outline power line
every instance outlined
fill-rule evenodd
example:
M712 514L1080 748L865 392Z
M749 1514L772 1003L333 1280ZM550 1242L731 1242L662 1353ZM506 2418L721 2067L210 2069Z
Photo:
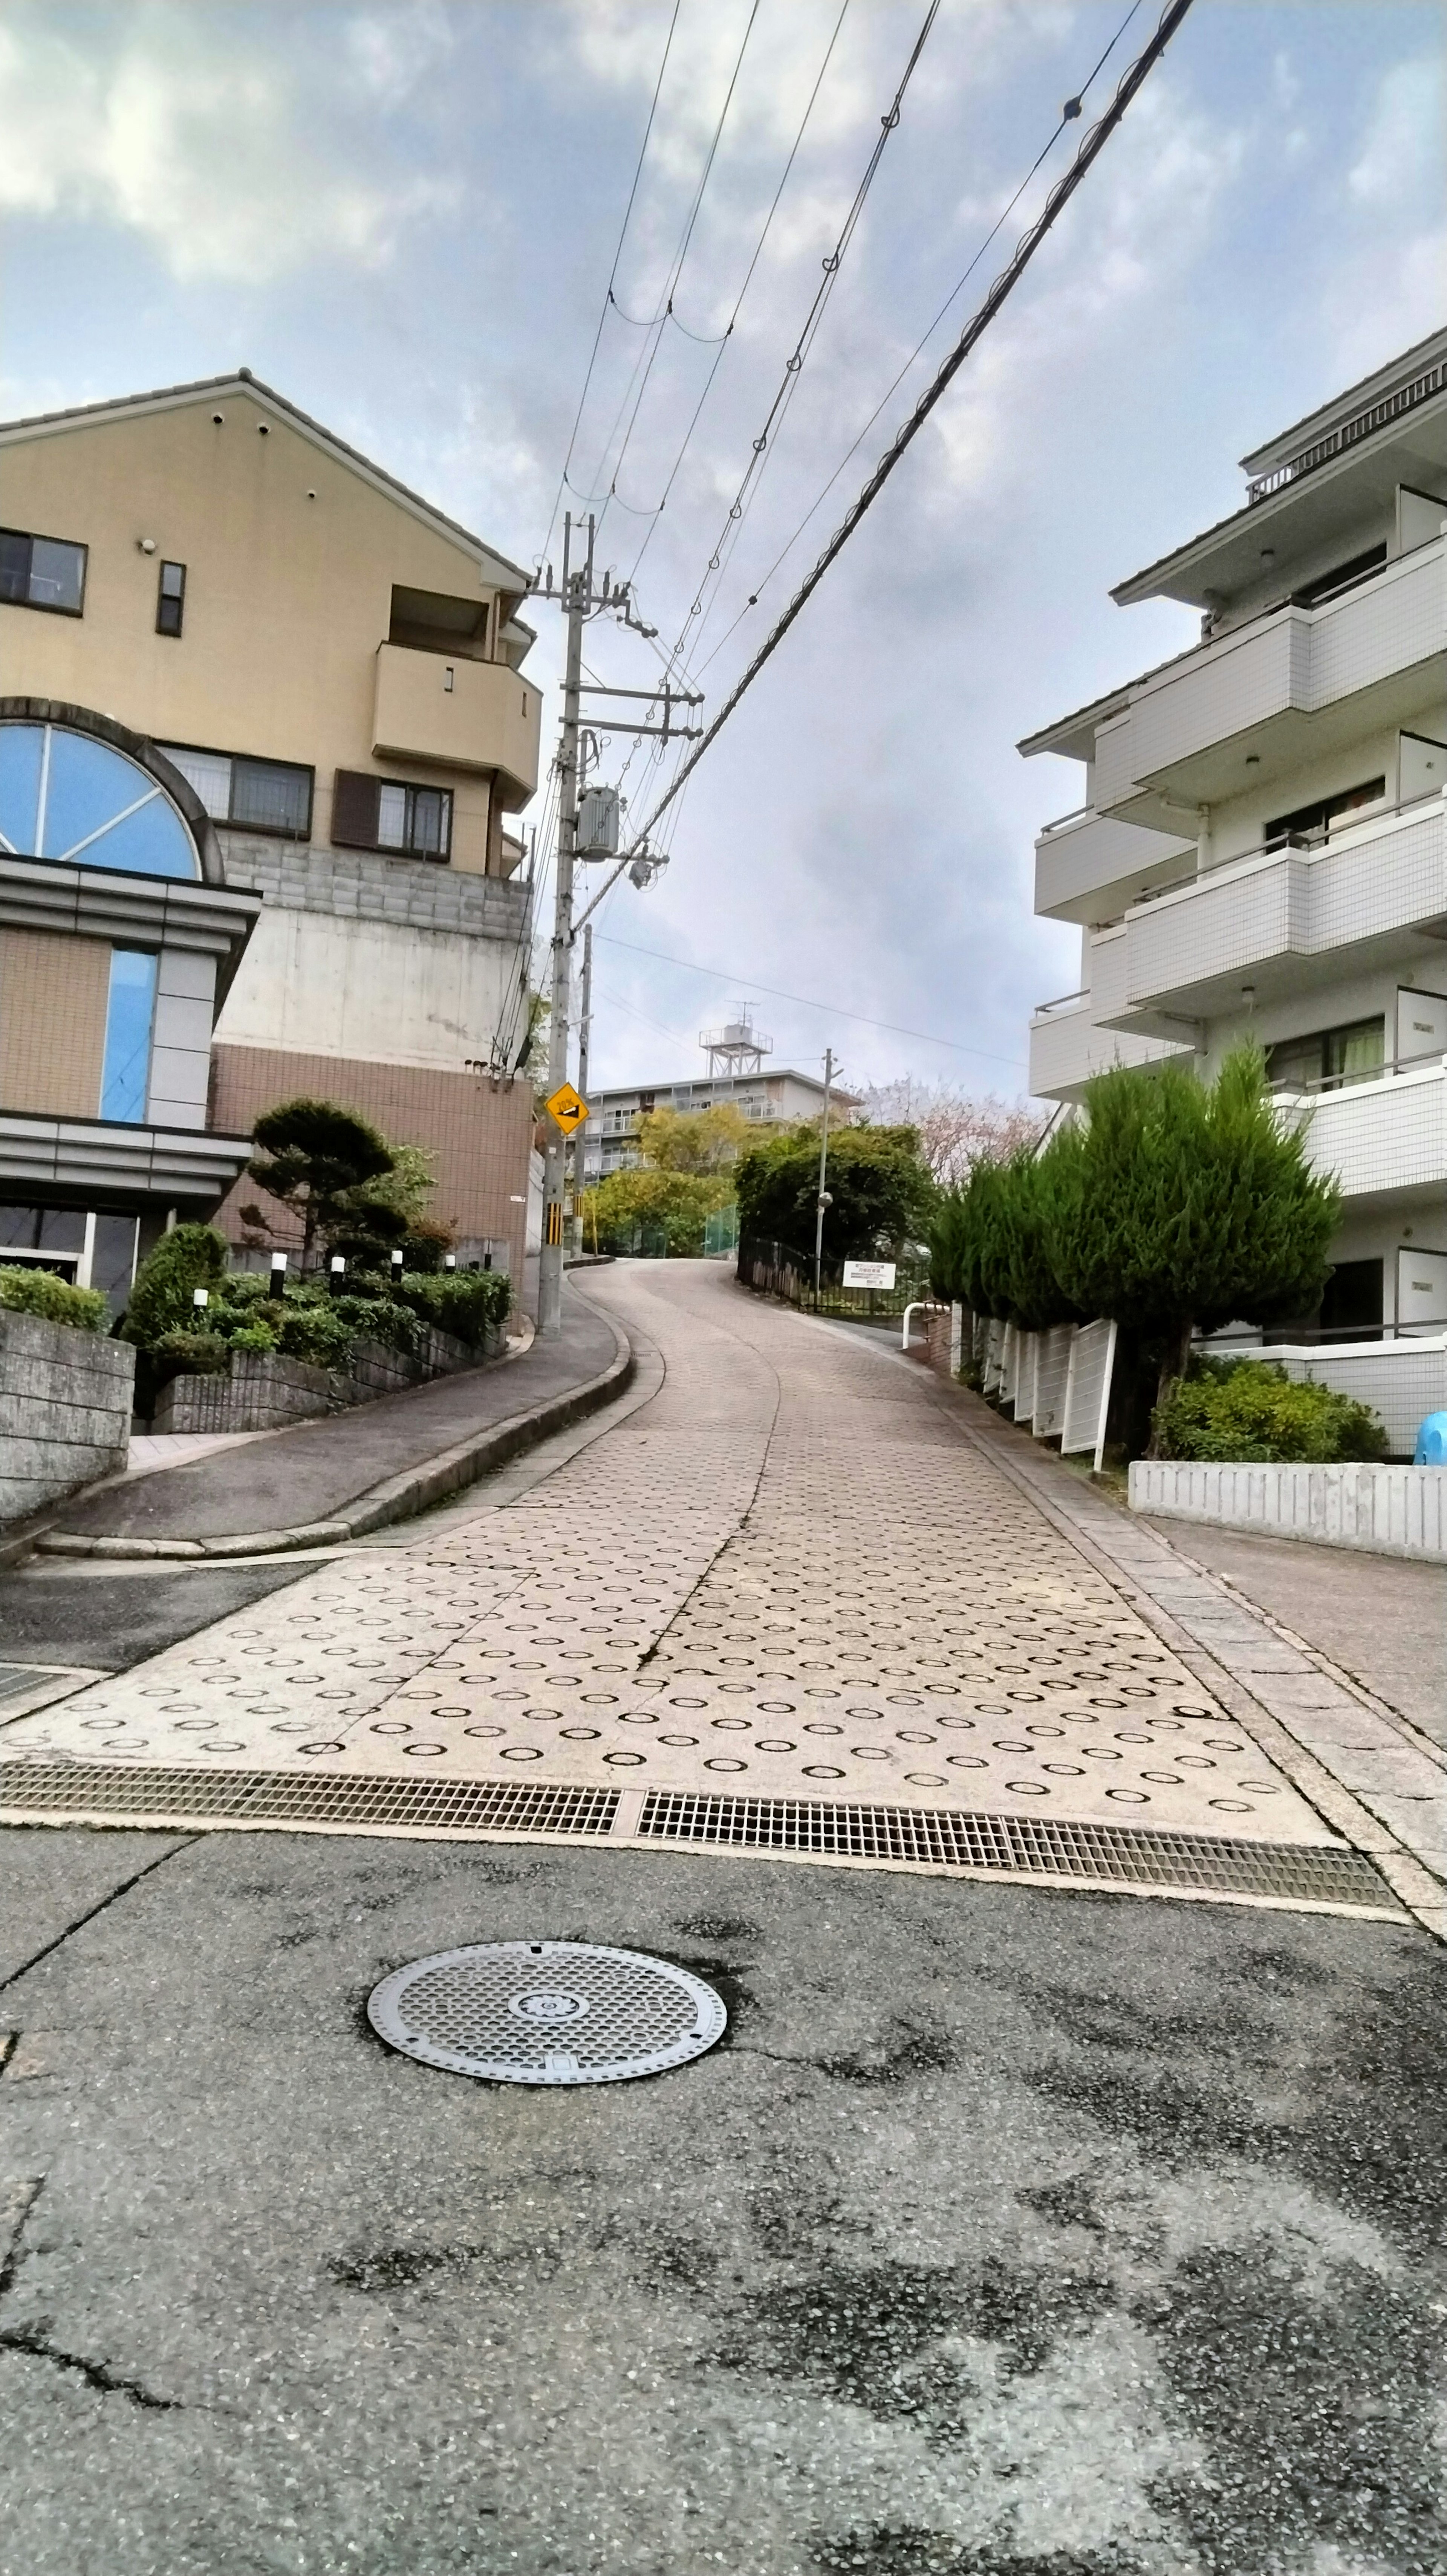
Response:
M717 657L780 568L924 350L1073 117L1065 112L939 309L797 527L708 656L695 667L694 676L699 678ZM1076 112L1142 4L1142 0L1135 0L1068 108Z
M718 353L706 378L680 448L669 471L657 509L628 577L633 583L674 484L715 381L728 341L733 333L803 139L851 2L843 1L762 228L737 295L726 330L718 344Z
M606 321L624 245L639 186L682 2L674 0L674 7L631 186L616 246L586 373L541 553L546 554L567 477Z
M812 569L752 659L718 713L681 764L669 786L602 889L575 925L580 928L701 760L795 622L963 364L994 319L1113 132L1189 10L1193 0L1169 0L1152 38L1122 79L1107 111L1084 137L1073 162L1052 189L1042 209L886 451Z
M697 964L597 931L595 935L598 940L728 985L777 998L861 1025L904 1036L970 1056L1020 1069L1026 1060L1005 1057L995 1052L967 1046L929 1033L891 1023L764 984L752 978Z
M677 290L745 56L761 6L761 0L752 0L750 13L677 255L672 265L667 284L664 305L618 455L613 465L598 524L601 530L633 432L672 307L673 295ZM611 429L600 462L600 474L628 400L628 393Z
M936 18L941 0L931 0L888 109L834 247L823 263L823 274L759 434L753 439L750 459L701 578L693 604L672 650L675 663L683 653L692 624L704 613L704 594L711 574L721 573L724 548L742 521L770 451L769 440L787 410L823 316L891 134L898 129L904 97Z

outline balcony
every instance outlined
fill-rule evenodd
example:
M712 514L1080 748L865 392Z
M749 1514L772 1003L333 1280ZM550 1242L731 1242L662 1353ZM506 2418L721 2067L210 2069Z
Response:
M72 1193L110 1194L124 1204L148 1197L213 1204L244 1172L255 1149L252 1139L158 1124L145 1125L7 1111L0 1112L0 1178L7 1194L21 1199L37 1189L60 1187Z
M1035 911L1038 915L1086 924L1116 918L1150 887L1180 875L1187 859L1194 865L1195 844L1101 814L1089 807L1047 826L1036 842Z
M1095 801L1098 811L1161 829L1179 828L1180 810L1240 794L1248 751L1260 760L1262 784L1331 744L1330 711L1351 700L1351 727L1406 725L1442 696L1447 679L1447 543L1437 538L1310 609L1285 604L1164 667L1132 692L1129 705L1096 733Z
M1258 1002L1341 981L1344 975L1378 967L1443 966L1447 923L1447 804L1440 794L1335 832L1321 849L1285 848L1251 855L1148 897L1129 912L1123 927L1124 955L1106 988L1097 976L1097 1016L1115 1028L1146 1030L1164 1009L1186 1019L1200 1019L1240 1010L1243 978L1252 982Z
M1315 1167L1336 1177L1349 1202L1374 1202L1381 1206L1405 1206L1426 1198L1440 1198L1447 1181L1447 1060L1435 1058L1324 1094L1280 1093L1284 1113L1306 1118L1307 1151Z
M387 643L377 653L372 749L378 758L434 763L451 769L498 773L505 810L516 810L533 795L538 780L541 696L535 684L504 664L459 658L453 663L439 653Z
M1093 1015L1091 993L1083 992L1040 1006L1030 1024L1029 1090L1033 1097L1063 1099L1078 1098L1088 1078L1117 1064L1135 1066L1156 1063L1181 1052L1178 1047L1149 1037L1106 1029Z

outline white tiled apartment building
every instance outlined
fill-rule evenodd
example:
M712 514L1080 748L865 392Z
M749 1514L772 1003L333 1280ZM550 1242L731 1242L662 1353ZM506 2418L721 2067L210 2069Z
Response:
M1081 990L1037 1010L1031 1025L1031 1092L1068 1102L1097 1068L1187 1055L1208 1077L1243 1034L1259 1039L1284 1102L1309 1110L1312 1159L1339 1177L1347 1201L1319 1326L1330 1336L1447 1324L1447 328L1245 458L1245 505L1112 592L1121 605L1164 596L1199 608L1203 632L1193 648L1024 740L1023 754L1060 753L1084 763L1084 804L1045 829L1036 844L1036 913L1081 925Z
M718 1106L735 1105L749 1122L763 1130L820 1119L824 1097L824 1082L790 1068L753 1073L725 1074L607 1090L589 1086L590 1119L584 1133L584 1182L589 1187L612 1172L638 1164L637 1129L641 1117L663 1107L689 1115ZM862 1104L859 1096L842 1091L836 1083L830 1093L831 1126L851 1123Z

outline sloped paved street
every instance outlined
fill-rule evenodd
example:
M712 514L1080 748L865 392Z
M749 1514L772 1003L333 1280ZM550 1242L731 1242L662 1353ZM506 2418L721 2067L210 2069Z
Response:
M1415 2576L1443 2565L1440 2429L1446 2207L1443 1954L1352 1850L1350 1801L1324 1805L1239 1693L1224 1691L906 1371L846 1337L746 1299L716 1266L635 1265L589 1282L639 1343L640 1383L616 1414L411 1532L333 1557L151 1658L0 1729L6 1764L96 1766L182 1815L168 1830L8 1829L0 1843L0 2222L0 2572L298 2570L871 2576ZM454 1942L577 1938L659 1951L715 1982L731 2010L722 2046L659 2080L561 2093L479 2085L385 2052L364 2023L366 1993L393 1966ZM762 1814L983 1815L1073 1854L1225 1844L1246 1855L1226 1900L1070 1885L847 1860L680 1839L752 1798ZM260 1776L312 1797L323 1829L195 1832ZM536 1805L480 1840L444 1804L525 1784ZM1341 1866L1344 1896L1301 1911L1299 1871ZM335 1829L376 1797L401 1801L366 1834ZM576 1831L577 1797L606 1802L604 1834Z

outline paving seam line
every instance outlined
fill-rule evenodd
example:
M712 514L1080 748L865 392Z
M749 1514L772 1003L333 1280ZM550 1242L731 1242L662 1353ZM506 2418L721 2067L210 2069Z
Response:
M1259 1744L1329 1825L1369 1859L1419 1924L1435 1938L1447 1941L1447 1885L1302 1742L1285 1718L1269 1708L1215 1657L1208 1642L1156 1598L1140 1571L1140 1555L1161 1553L1252 1624L1268 1624L1249 1597L1226 1592L1215 1575L1153 1531L1128 1525L1134 1559L1111 1545L1113 1506L1091 1492L1089 1513L1074 1496L1057 1495L1035 1459L1018 1459L1010 1454L1009 1427L997 1416L978 1427L966 1418L962 1400L968 1393L931 1374L923 1391L972 1447L992 1462L1084 1556ZM850 1343L876 1358L909 1370L919 1385L921 1365L890 1348L875 1350L845 1327ZM1306 1665L1331 1682L1337 1677L1303 1641L1291 1640ZM838 1337L842 1329L830 1321L800 1315L798 1321ZM1383 1716L1397 1727L1406 1750L1417 1751L1390 1711ZM1434 1761L1443 1768L1440 1748L1433 1748Z
M611 1363L595 1377L489 1426L427 1460L365 1490L329 1521L295 1527L224 1535L209 1539L86 1538L51 1527L30 1537L26 1545L46 1555L119 1560L193 1559L222 1560L239 1556L269 1556L301 1549L335 1545L415 1515L479 1480L487 1471L603 1406L629 1385L635 1368L634 1350L620 1327L608 1317L616 1348Z

